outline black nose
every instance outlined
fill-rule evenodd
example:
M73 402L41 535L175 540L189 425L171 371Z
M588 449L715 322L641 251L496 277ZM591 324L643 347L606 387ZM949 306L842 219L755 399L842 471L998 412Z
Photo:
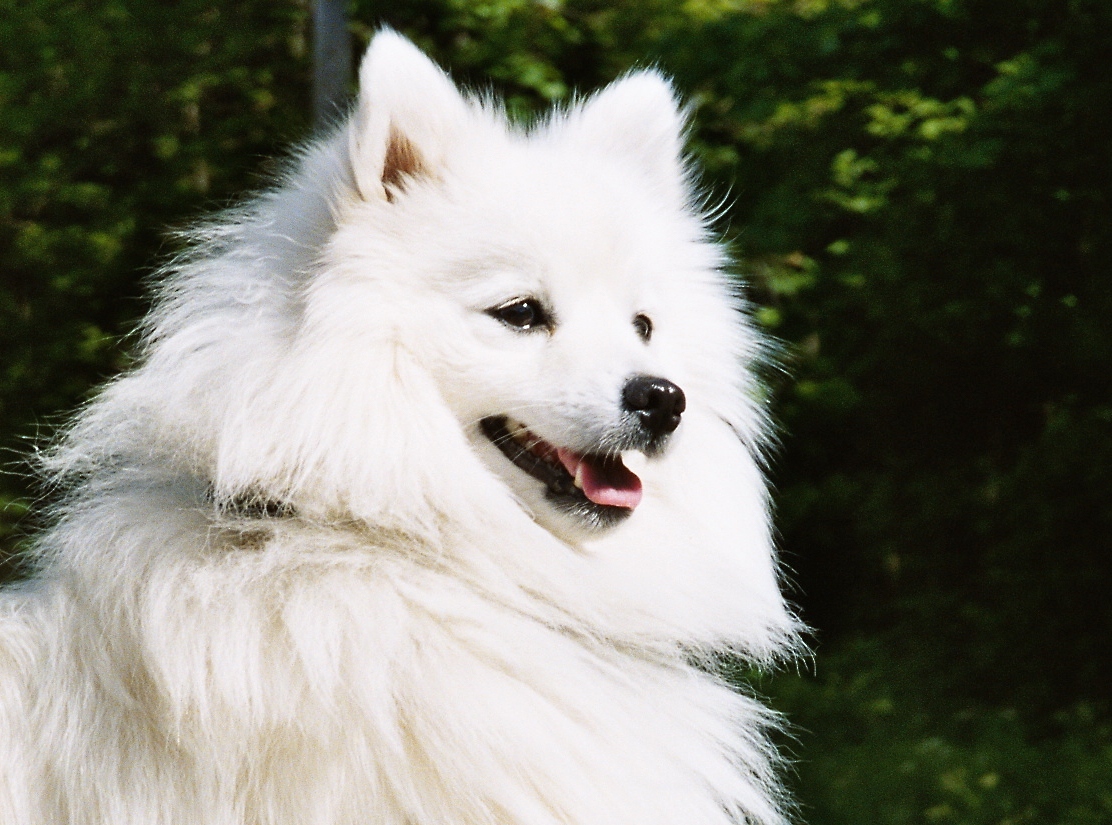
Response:
M686 403L684 394L680 387L668 380L658 377L639 375L629 379L623 389L622 398L625 409L636 414L644 428L655 438L672 433L678 426Z

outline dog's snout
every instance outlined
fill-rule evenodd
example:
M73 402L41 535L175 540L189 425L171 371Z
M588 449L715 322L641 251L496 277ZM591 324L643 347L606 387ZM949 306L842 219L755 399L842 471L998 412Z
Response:
M664 436L674 431L679 425L686 403L685 395L680 387L674 383L663 378L643 375L637 375L628 380L623 390L622 397L625 409L636 414L642 425L653 437Z

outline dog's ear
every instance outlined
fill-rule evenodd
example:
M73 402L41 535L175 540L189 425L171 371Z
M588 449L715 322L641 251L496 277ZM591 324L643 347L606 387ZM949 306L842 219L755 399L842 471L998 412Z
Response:
M686 176L682 153L686 117L679 107L671 84L656 71L640 71L617 80L589 99L567 119L565 126L569 138L594 151L601 151L637 164L653 183L674 197L684 198Z
M384 29L375 36L366 53L359 72L360 89L355 110L349 125L349 152L354 180L360 196L365 200L393 200L411 178L425 176L437 177L449 148L465 126L470 116L469 105L446 74L408 40L392 30Z

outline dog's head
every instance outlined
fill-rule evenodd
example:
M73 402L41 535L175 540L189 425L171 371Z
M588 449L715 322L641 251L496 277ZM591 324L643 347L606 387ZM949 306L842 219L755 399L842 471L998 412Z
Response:
M528 130L508 127L500 111L460 94L447 76L407 41L389 32L377 36L361 68L361 96L346 133L354 197L329 249L333 281L351 286L341 304L364 307L364 325L372 315L431 377L475 452L536 519L562 535L596 531L619 523L635 511L642 499L642 481L634 467L658 460L683 433L688 403L737 407L739 338L737 311L721 286L719 253L693 208L681 149L684 120L667 81L653 71L629 75L588 100Z

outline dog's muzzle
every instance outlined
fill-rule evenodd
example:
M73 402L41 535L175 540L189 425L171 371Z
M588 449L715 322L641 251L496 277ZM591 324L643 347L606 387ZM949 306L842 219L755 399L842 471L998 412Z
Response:
M532 431L527 424L504 415L489 416L480 422L480 429L511 463L545 485L547 498L553 505L595 527L609 526L629 516L642 500L641 479L624 465L621 454L626 451L639 451L649 456L659 453L669 437L679 426L686 404L684 393L675 383L659 377L637 374L626 381L621 394L621 424L601 439L596 448L580 451L551 443Z

